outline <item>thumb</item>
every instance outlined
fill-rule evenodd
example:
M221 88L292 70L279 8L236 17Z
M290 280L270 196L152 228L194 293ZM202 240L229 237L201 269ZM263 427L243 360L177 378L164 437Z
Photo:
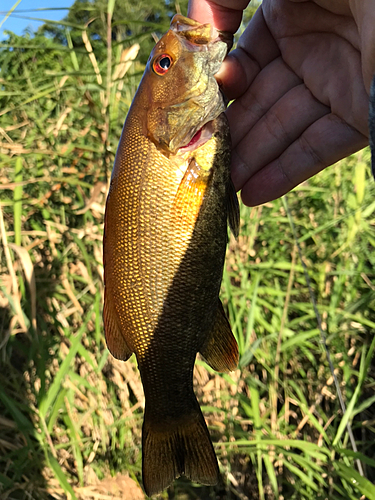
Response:
M248 6L250 0L190 0L188 8L188 17L189 17L199 22L212 24L216 29L234 34L238 29L241 23L243 10Z

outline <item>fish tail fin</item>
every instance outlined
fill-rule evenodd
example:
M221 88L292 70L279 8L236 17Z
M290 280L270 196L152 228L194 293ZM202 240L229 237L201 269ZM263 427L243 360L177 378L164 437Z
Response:
M150 496L160 492L172 483L175 478L184 475L191 480L206 485L216 485L219 478L219 470L217 460L206 424L197 401L194 410L176 422L168 424L154 426L152 422L152 413L145 411L142 438L142 467L143 483L146 494Z

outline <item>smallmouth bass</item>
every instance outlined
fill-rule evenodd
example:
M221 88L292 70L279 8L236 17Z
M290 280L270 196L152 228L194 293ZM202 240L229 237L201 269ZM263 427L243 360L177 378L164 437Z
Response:
M219 298L219 294L227 242L227 227L228 221L234 233L238 234L239 220L238 201L230 180L230 133L224 112L225 106L215 76L227 52L228 46L225 36L207 24L203 25L177 14L169 30L154 47L125 122L117 152L106 206L104 241L104 268L105 290L103 315L107 345L113 356L125 361L135 352L145 395L145 408L142 435L142 465L143 483L147 496L160 492L182 473L192 480L207 485L217 484L219 474L218 464L204 419L193 390L193 371L196 354L200 353L213 369L223 372L233 370L238 363L238 348Z

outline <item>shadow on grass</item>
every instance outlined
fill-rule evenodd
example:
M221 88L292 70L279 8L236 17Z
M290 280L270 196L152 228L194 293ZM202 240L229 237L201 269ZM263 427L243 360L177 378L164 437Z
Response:
M36 297L38 329L35 333L30 325L27 332L17 333L9 336L12 314L9 307L0 308L0 337L2 345L0 355L0 498L45 500L54 498L47 493L46 458L49 446L47 442L38 408L46 392L46 376L50 371L59 337L58 322L53 311L47 307L47 297L54 297L57 279L62 269L58 260L53 260L50 266L34 266L36 285ZM23 304L25 315L29 317L30 302L27 298L28 290Z

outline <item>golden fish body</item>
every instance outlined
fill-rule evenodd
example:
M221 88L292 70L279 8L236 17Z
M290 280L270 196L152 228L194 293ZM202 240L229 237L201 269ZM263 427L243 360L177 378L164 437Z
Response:
M207 428L193 390L193 369L196 355L199 351L214 369L224 372L235 368L238 358L237 346L219 299L219 293L227 241L227 222L229 217L233 227L238 226L238 204L230 180L230 135L224 112L225 107L214 76L226 54L227 46L208 25L202 25L181 16L174 16L170 29L159 41L152 52L142 80L127 117L117 153L106 207L104 247L105 288L104 319L106 338L109 350L116 358L126 360L135 352L141 376L146 399L143 432L143 484L148 495L159 492L181 474L204 484L216 484L219 473L217 463Z

